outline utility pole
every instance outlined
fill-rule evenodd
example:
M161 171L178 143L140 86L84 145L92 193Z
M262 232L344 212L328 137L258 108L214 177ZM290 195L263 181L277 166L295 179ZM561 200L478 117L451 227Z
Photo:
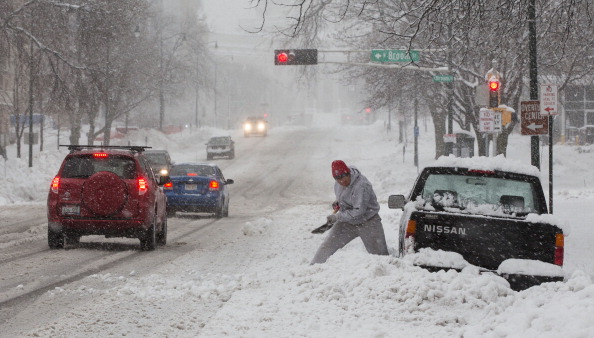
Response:
M529 66L530 88L530 100L539 100L538 91L537 61L536 13L535 0L530 0L528 7L528 17L529 39ZM531 164L539 169L540 169L539 140L539 136L534 134L531 138Z

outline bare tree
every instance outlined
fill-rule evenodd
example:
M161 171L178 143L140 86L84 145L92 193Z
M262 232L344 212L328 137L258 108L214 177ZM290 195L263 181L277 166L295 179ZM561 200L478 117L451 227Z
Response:
M504 80L503 90L504 104L516 108L526 88L528 68L527 30L528 20L526 13L531 0L461 1L457 0L435 1L412 0L408 1L372 0L347 1L329 0L310 1L292 0L277 2L268 0L245 0L262 13L262 25L253 31L262 31L272 7L285 11L288 25L277 28L280 35L298 40L307 47L320 45L320 31L331 25L342 25L336 37L357 48L392 48L397 45L408 49L433 50L442 52L423 53L423 59L406 66L448 66L455 78L453 91L430 84L429 74L416 73L403 82L398 91L383 90L376 85L369 99L376 104L422 95L421 102L431 109L436 131L436 157L443 154L442 139L445 117L449 112L462 130L469 130L472 126L479 140L478 125L479 106L474 100L477 87L484 82L485 74L495 60ZM560 0L556 1L537 1L540 74L554 74L569 83L592 72L592 38L594 14L591 1ZM399 78L392 70L379 71L375 69L356 70L346 67L355 76L377 80L385 75L384 84ZM496 141L498 153L505 153L509 134L516 124L515 120L506 126ZM479 156L486 153L485 144L479 141ZM453 111L448 111L450 101ZM402 74L411 74L404 70Z

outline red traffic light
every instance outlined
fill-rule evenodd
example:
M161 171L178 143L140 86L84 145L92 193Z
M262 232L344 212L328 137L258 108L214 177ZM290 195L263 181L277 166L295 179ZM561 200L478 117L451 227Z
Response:
M500 85L499 81L489 81L489 88L491 91L495 91L499 90Z
M285 63L287 62L289 58L287 53L279 53L277 56L277 61L280 63Z
M318 63L318 53L317 49L284 49L282 50L275 50L275 65L313 65Z

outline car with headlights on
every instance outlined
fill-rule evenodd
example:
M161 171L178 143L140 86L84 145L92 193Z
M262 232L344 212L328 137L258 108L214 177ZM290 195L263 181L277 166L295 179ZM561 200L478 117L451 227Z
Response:
M150 164L144 154L146 147L138 146L90 146L68 145L70 152L65 157L57 174L53 179L49 189L47 201L48 231L48 244L51 249L63 248L67 245L79 243L81 236L94 235L102 235L106 237L116 237L139 238L142 251L154 250L158 244L166 245L167 236L166 196L161 187L169 181L169 176L155 177Z
M226 157L230 159L233 159L235 155L235 149L234 142L230 136L216 136L210 138L206 145L207 160L210 160L216 157Z
M145 150L144 155L148 160L152 167L153 171L156 176L167 176L172 165L172 161L170 156L167 150Z
M268 124L267 120L263 117L248 117L243 123L243 129L245 137L254 136L266 136L268 131Z
M216 164L208 163L199 163L190 162L177 164L172 167L170 172L171 182L164 185L164 190L167 197L167 212L169 216L175 216L177 212L208 213L214 214L216 218L227 217L229 213L229 192L227 186L234 183L234 180L225 178L221 170Z

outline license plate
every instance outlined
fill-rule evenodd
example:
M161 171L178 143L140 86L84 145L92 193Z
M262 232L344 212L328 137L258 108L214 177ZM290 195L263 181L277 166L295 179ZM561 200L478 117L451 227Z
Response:
M65 205L67 206L62 206L62 214L65 215L79 215L80 213L80 206L76 205Z
M185 184L185 190L197 190L197 184Z

